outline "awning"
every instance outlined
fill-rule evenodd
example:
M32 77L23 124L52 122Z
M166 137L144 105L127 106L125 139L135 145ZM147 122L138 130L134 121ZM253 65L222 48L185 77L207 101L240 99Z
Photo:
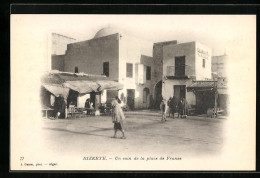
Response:
M103 90L118 90L123 89L123 85L115 81L110 80L105 76L80 73L71 73L67 72L51 71L53 72L46 73L42 78L42 83L48 85L46 89L48 90L56 96L59 95L64 88L67 88L66 91L70 89L80 93L80 94L84 94L92 92L99 92ZM48 87L49 85L52 86L57 86L55 87Z
M189 86L187 88L188 91L195 91L193 90L200 91L204 91L213 90L215 88L216 84L216 82L214 81L196 81L194 82Z
M65 88L60 85L56 84L50 84L52 85L47 84L43 84L42 86L51 93L57 97L60 95L61 95L65 98L67 98L69 92L69 88Z
M92 81L66 81L63 85L63 86L78 92L81 94L89 93L92 92L96 92L100 91L100 87L96 82Z
M96 82L100 85L100 89L98 90L119 90L123 89L123 85L119 83L114 81L103 80L99 80Z

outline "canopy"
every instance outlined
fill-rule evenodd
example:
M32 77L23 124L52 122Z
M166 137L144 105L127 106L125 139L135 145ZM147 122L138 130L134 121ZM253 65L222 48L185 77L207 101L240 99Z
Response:
M95 81L100 85L100 89L98 90L119 90L123 89L123 85L119 83L114 81L102 80L97 80L99 81Z
M202 91L209 90L213 90L216 86L216 82L214 81L196 81L194 82L190 85L187 87L188 92L189 91L194 90L198 90L196 91L200 90L204 90Z
M81 94L93 92L97 92L100 87L96 82L92 81L68 81L64 83L63 86L78 92Z
M98 92L104 90L118 90L123 89L123 85L115 81L109 80L106 76L100 75L95 75L80 73L61 72L59 71L53 71L46 73L42 78L42 84L48 87L44 87L56 96L57 96L62 92L66 94L66 92L70 89L78 92L82 94L93 92ZM66 88L66 91L62 91L61 87L62 88Z
M43 83L43 87L51 93L57 97L60 95L61 95L65 98L67 98L69 92L69 88L65 88L60 85L56 84L50 84L52 85L44 84Z
M63 84L63 86L71 89L80 93L81 94L93 92L98 92L104 90L119 90L123 88L123 85L117 82L113 81L101 81L97 80L99 81L68 81Z

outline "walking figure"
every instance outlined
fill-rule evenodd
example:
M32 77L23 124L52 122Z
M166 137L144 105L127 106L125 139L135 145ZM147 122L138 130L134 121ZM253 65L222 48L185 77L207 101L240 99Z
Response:
M125 137L124 124L125 117L121 107L120 104L119 104L117 99L116 99L111 102L112 106L112 121L114 124L114 136L111 138L116 138L117 131L120 130L122 133L122 137L120 138L124 139L127 137Z

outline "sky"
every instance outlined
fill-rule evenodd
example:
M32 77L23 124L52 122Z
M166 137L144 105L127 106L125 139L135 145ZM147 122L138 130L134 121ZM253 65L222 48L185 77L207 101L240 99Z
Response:
M124 30L128 34L153 42L176 40L180 43L184 42L197 41L206 45L213 49L213 55L220 55L229 50L231 44L234 40L238 40L242 36L250 35L255 33L255 22L256 16L236 15L50 15L36 15L35 18L38 18L40 22L45 24L51 32L62 34L76 39L79 41L87 40L93 38L96 32L102 28L109 26L117 27Z
M112 26L121 29L127 34L133 36L152 42L158 42L176 40L180 43L195 41L199 42L211 48L213 56L215 55L232 54L232 56L241 56L240 52L246 52L242 50L255 48L256 40L256 15L55 15L50 15L28 14L26 15L11 15L11 30L20 29L15 33L25 44L30 43L34 46L34 44L41 45L47 44L41 39L44 38L52 33L57 33L74 38L78 41L82 41L92 39L95 35L97 31L105 27ZM250 56L252 53L247 50Z

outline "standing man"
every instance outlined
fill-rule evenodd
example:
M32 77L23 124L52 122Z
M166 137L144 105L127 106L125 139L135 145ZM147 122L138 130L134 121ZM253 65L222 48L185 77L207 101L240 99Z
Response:
M178 103L178 118L181 117L182 119L183 111L183 102L181 97Z
M184 116L186 119L187 115L186 116L187 108L187 102L185 98L181 98L180 102L178 103L179 113L178 118L180 114L182 119Z
M173 98L171 104L172 109L171 109L173 117L174 119L174 115L177 111L178 102L176 96L173 96Z
M57 119L61 116L63 119L65 116L65 109L66 105L65 107L66 104L63 97L60 95L59 97L55 98L54 108L56 112L56 116L55 119Z
M89 99L86 99L85 106L86 109L89 109L90 108L90 104ZM87 110L87 115L90 115L90 110Z
M166 101L166 100L163 99L161 102L160 107L162 113L162 117L161 121L164 122L162 121L166 121L166 112L165 114L166 108L166 103L165 105Z
M172 98L171 96L167 102L166 114L168 111L169 114L169 118L172 112L172 105L171 107L172 103Z

